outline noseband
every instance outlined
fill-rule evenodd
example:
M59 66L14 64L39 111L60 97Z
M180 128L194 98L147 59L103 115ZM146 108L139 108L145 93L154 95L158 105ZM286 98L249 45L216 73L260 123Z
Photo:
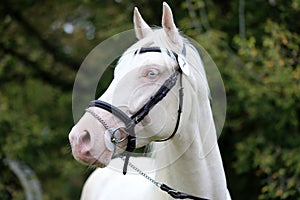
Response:
M166 51L171 58L175 57L178 67L176 71L170 76L150 99L134 114L130 117L120 109L106 102L99 100L94 100L90 102L89 107L97 107L105 110L109 112L119 118L125 124L124 131L128 133L127 140L127 144L125 152L125 160L123 170L123 174L126 174L129 158L131 154L136 148L136 141L135 126L143 120L145 116L149 113L151 109L163 99L175 85L177 81L177 78L179 75L180 79L179 100L177 120L174 130L170 136L164 139L160 140L156 140L156 142L161 142L166 141L172 138L176 134L179 124L182 110L183 100L182 72L178 59L178 54L172 51ZM105 122L101 117L91 110L87 109L86 111L93 115L111 134L111 142L115 144L119 143L125 139L116 138L115 133L118 129L111 129ZM134 55L138 54L142 54L150 52L155 52L162 53L161 47L144 47L140 49L135 51ZM183 53L185 55L185 47Z

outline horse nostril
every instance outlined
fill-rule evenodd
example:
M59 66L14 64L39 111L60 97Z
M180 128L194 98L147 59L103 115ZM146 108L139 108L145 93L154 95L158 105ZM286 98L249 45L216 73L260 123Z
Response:
M90 133L86 130L85 130L83 135L81 139L83 144L89 144L91 140L91 138Z

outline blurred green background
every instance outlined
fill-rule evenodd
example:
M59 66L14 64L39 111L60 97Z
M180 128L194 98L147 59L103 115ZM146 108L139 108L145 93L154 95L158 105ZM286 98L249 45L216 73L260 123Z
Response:
M300 40L299 34L300 26L300 0L237 0L233 1L215 0L193 0L179 1L167 1L173 10L176 24L185 34L199 42L206 49L218 66L223 78L227 95L227 115L224 129L219 140L230 191L233 199L300 199L300 66L299 62L300 52L299 48ZM99 43L112 35L133 28L132 13L134 6L138 6L145 20L151 25L160 25L162 10L162 1L152 0L127 1L123 0L82 0L43 1L27 0L2 0L0 4L0 159L0 199L26 199L20 181L9 167L8 160L12 159L31 169L40 181L43 199L79 199L81 189L85 179L90 174L91 170L75 161L72 157L68 137L68 133L73 124L71 103L73 82L77 71L86 55Z

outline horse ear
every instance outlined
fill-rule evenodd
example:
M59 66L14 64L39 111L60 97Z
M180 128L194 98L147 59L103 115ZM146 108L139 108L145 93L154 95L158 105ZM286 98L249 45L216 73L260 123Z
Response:
M144 20L139 12L137 7L135 7L134 10L134 20L133 18L134 23L134 27L136 36L139 40L144 38L151 33L152 33L152 29L149 26Z
M177 28L174 22L172 11L168 4L165 2L163 2L163 11L162 22L162 26L164 30L167 35L171 40L173 43L178 44L178 42L180 42L179 38L179 33Z

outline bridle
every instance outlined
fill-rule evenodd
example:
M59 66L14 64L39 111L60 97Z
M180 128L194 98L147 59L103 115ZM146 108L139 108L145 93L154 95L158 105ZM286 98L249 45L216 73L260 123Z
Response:
M127 138L127 145L124 153L125 159L124 158L123 174L125 175L127 171L128 164L137 171L156 185L173 197L183 199L188 198L192 199L205 200L205 199L197 197L184 193L175 190L164 184L161 184L150 178L129 162L129 159L132 153L136 148L136 141L135 126L141 122L154 106L158 104L170 91L176 84L179 75L179 82L180 86L178 91L179 95L178 112L177 116L177 120L173 132L167 138L159 140L155 140L155 142L162 142L167 141L174 137L179 127L182 110L183 102L183 97L182 68L182 62L179 58L178 54L173 51L166 50L168 56L175 59L178 65L176 70L169 77L157 91L136 113L129 117L127 114L118 108L104 101L100 100L94 100L90 102L89 107L85 110L96 118L105 128L109 133L111 137L111 142L116 145L122 142ZM106 110L118 118L124 123L125 127L113 128L109 127L107 123L96 113L92 110L88 108L95 107ZM142 47L134 52L134 55L147 53L150 52L155 52L162 53L164 50L159 47ZM127 137L123 138L118 138L117 134L120 129L127 133ZM186 52L185 45L181 53L185 56Z
M109 112L121 120L125 125L124 129L123 127L124 132L128 133L127 140L127 144L124 155L125 153L126 158L123 169L123 174L126 174L127 170L128 161L131 154L136 148L136 141L135 126L141 122L154 106L164 98L175 85L177 81L178 75L180 79L180 82L178 112L176 124L174 130L170 136L164 139L160 140L156 140L156 142L161 142L166 141L172 138L176 133L178 129L180 121L182 109L183 101L182 71L180 67L178 66L177 70L172 74L170 76L157 91L136 113L129 117L128 115L118 108L104 101L100 100L94 100L90 102L89 107L97 107L105 110ZM111 129L96 113L89 109L85 110L93 115L96 119L97 118L106 129L111 132L111 142L116 144L122 142L120 139L115 137L115 133L119 128L115 129ZM135 51L134 54L142 54L150 52L157 52L161 53L162 49L159 47L144 47ZM178 54L172 51L166 51L168 55L175 58L178 65L179 65L178 58Z

